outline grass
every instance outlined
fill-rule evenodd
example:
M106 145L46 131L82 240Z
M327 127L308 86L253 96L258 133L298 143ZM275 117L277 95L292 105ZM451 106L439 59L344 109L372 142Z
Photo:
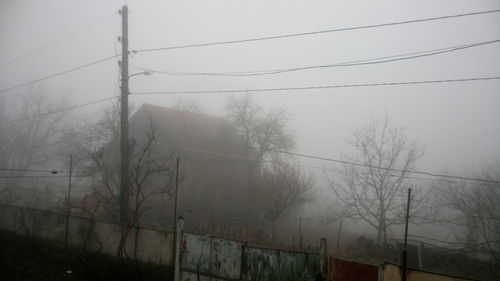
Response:
M171 280L172 272L170 267L124 260L118 260L108 255L96 253L86 252L81 249L72 248L68 249L43 240L19 236L8 232L0 231L0 273L2 280L30 280L45 281L74 280L78 281L89 280L123 281L132 280Z

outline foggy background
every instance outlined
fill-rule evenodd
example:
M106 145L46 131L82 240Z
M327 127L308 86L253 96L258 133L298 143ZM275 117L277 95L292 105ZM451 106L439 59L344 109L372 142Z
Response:
M496 9L500 7L497 1L421 1L409 3L398 1L101 1L0 1L0 90L122 53L117 37L121 35L121 17L117 12L125 3L129 8L129 26L130 74L140 73L147 69L155 71L151 76L138 75L130 78L130 103L136 108L145 103L172 108L178 100L197 103L208 115L225 116L227 98L235 93L150 95L133 95L142 92L225 90L249 90L253 89L455 79L498 76L500 72L500 55L498 43L423 58L371 65L313 69L259 76L239 77L169 75L161 72L204 73L248 72L340 63L410 53L500 39L500 18L497 13L384 27L244 43L133 53L135 50L243 39L401 21ZM260 92L251 93L257 103L268 109L285 108L291 117L288 125L296 140L294 152L337 159L352 152L346 140L351 138L354 129L367 124L371 117L381 118L388 113L393 125L405 127L408 140L427 147L424 156L417 161L415 170L462 175L468 168L500 159L500 82L494 80L435 84ZM120 95L118 57L82 69L45 80L33 88L42 85L51 98L68 101L70 107ZM309 223L319 225L322 218L328 218L329 200L334 197L328 190L321 169L326 164L319 160L297 158L306 170L314 174L318 200L325 205L306 205ZM94 121L100 109L111 106L113 100L71 111L72 117ZM441 233L442 229L421 227L418 231L445 239L450 233ZM1 93L14 99L27 93L30 85ZM100 22L71 37L52 45L55 41L100 20ZM11 61L43 46L48 47L36 53ZM420 187L431 186L429 181L418 181ZM337 224L331 224L330 232L336 233Z
M416 3L402 3L398 1L367 1L360 3L329 1L259 1L244 2L226 1L83 1L2 1L0 8L0 62L4 62L42 46L115 12L124 4L129 4L130 50L249 38L414 19L498 8L495 1L420 1ZM278 107L287 109L293 117L289 124L297 139L297 152L337 158L348 148L345 142L354 128L365 124L371 115L380 116L387 112L396 124L405 126L409 139L427 145L426 155L417 163L419 169L434 171L459 170L480 162L499 158L500 151L500 85L495 81L459 83L257 93L252 94L258 102L269 108ZM238 44L141 53L130 58L130 74L143 71L132 67L137 66L158 70L185 72L228 72L276 69L335 63L414 52L498 39L500 32L500 19L495 13L476 16L363 30L359 30ZM241 77L172 76L156 73L151 76L135 76L130 79L130 92L243 89L428 80L476 77L497 75L500 69L498 43L425 58L374 65L306 70L272 75ZM116 41L121 32L120 16L116 15L71 38L0 69L0 86L4 88L38 78L121 52L121 45ZM105 62L42 82L48 93L66 95L73 105L77 105L119 94L117 59ZM130 103L135 104L149 103L169 107L179 98L196 101L211 115L222 115L227 94L186 94L182 95L130 95ZM79 114L105 106L101 104L77 110ZM9 91L8 96L14 96L27 89L21 88Z

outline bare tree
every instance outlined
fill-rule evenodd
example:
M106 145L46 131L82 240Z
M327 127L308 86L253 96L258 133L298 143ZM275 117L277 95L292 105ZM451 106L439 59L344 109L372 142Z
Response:
M271 222L272 228L272 241L275 240L276 229L275 229L277 221L284 215L300 207L309 202L313 199L313 195L312 191L313 185L313 180L311 176L303 173L298 165L290 163L283 159L275 158L270 166L263 169L260 178L260 182L259 191L261 195L261 202L264 206L266 218Z
M68 139L77 140L67 144L79 159L77 168L84 176L89 176L90 180L87 185L96 204L89 204L93 210L86 210L94 215L99 212L117 221L119 212L119 168L118 163L119 155L116 149L118 126L118 112L115 107L104 111L102 119L95 123L88 125L85 130L71 130L68 134ZM156 130L150 121L150 126L142 130L136 130L134 136L130 141L130 194L131 198L129 207L130 217L128 225L123 228L121 238L117 252L117 256L128 255L125 251L125 243L128 235L132 229L136 229L135 243L137 247L138 230L145 213L152 209L171 196L171 189L174 178L174 152L171 147L159 144L156 140Z
M29 169L40 168L47 164L54 163L58 156L57 151L65 118L66 112L60 110L66 106L65 100L61 98L57 101L46 93L42 85L37 88L33 87L25 93L9 99L3 97L0 101L0 167L6 169L13 169L10 171L3 171L3 175L13 176L20 178L26 175L25 170ZM11 179L0 183L3 188L0 192L0 196L4 195L6 200L13 200L12 196L14 196L12 191L20 182L15 179ZM9 186L8 190L5 185Z
M181 98L177 99L173 107L173 108L181 111L193 113L198 114L204 114L205 110L199 104L192 100L188 100L180 99Z
M294 145L294 140L287 127L288 116L285 110L271 110L267 112L258 106L249 93L239 96L231 96L228 101L226 117L231 123L240 135L244 138L248 151L250 173L252 175L265 158L278 151L291 149Z
M345 215L366 222L377 231L377 240L378 244L387 243L387 229L392 225L403 222L406 198L404 193L409 185L406 171L413 169L418 158L422 156L424 149L414 144L408 144L403 128L396 128L391 126L389 118L387 114L383 120L374 119L365 127L353 131L353 138L349 142L354 150L351 156L345 156L346 161L359 163L359 165L342 164L340 168L335 170L340 176L340 180L329 170L325 168L325 174L331 188L338 200L345 205Z
M476 253L481 252L488 253L500 264L500 184L492 182L476 181L448 181L445 183L441 183L439 189L442 199L442 206L450 208L452 212L445 215L447 223L452 227L452 231L457 234L456 239L463 244L467 251ZM481 167L473 169L470 173L470 177L485 179L491 181L500 181L500 163L485 163Z

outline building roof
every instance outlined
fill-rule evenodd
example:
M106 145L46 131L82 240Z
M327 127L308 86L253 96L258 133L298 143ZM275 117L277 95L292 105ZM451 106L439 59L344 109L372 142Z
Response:
M143 104L133 115L130 120L130 135L140 140L140 138L151 131L151 127L155 129L156 137L156 141L161 144L168 144L172 145L179 150L190 151L194 153L200 153L239 158L246 157L248 151L244 141L237 133L228 121L222 117L208 115L169 108L148 104Z

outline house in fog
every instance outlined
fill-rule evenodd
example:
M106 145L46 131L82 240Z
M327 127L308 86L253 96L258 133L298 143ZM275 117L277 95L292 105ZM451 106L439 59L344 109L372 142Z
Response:
M130 118L130 137L132 149L134 145L145 141L153 129L155 134L154 147L156 153L171 152L180 159L180 172L178 194L178 209L177 214L183 216L187 227L194 230L208 227L215 228L235 228L246 229L251 225L255 226L259 217L259 212L253 190L249 188L248 157L250 149L246 146L244 141L224 118L147 104L143 104ZM171 226L173 218L173 196L169 196L167 202L159 207L152 208L144 217L143 221L167 227Z

